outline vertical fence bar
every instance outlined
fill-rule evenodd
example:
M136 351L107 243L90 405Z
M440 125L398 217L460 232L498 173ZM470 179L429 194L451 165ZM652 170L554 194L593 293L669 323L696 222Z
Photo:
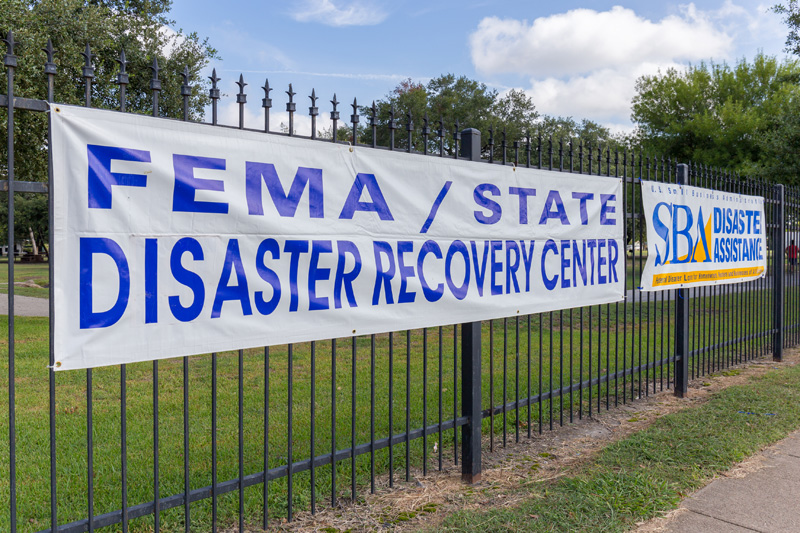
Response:
M337 388L336 383L336 358L337 356L336 339L332 339L331 344L331 506L335 508L337 499L336 484L336 461L335 457L336 453L336 392Z
M50 469L50 515L51 529L55 530L57 523L57 500L56 451L56 425L55 366L54 351L55 347L54 338L54 283L50 282L49 287L49 406ZM48 227L53 229L54 219L53 169L52 138L52 130L48 122ZM57 69L54 60L54 52L51 40L48 39L47 45L43 50L47 55L47 61L45 65L45 72L47 76L47 101L52 104L54 100L54 86ZM49 230L48 245L48 271L50 280L54 280L54 256L53 252L54 232ZM13 313L9 307L9 318Z
M443 327L439 326L438 347L439 356L438 371L438 444L438 461L439 471L442 471L443 467L443 431L442 427L443 419Z
M394 400L393 396L394 390L394 337L393 332L389 332L389 348L388 399L389 442L388 451L389 477L389 488L393 487L394 471L394 454L392 438L394 434L394 415L393 410Z
M287 457L287 522L293 521L293 345L289 343L287 358Z
M16 430L15 407L15 353L14 310L14 264L15 256L14 249L15 245L14 238L14 141L14 72L17 65L17 58L14 54L15 43L13 33L9 31L5 40L7 47L7 53L4 58L4 64L7 69L7 95L8 99L7 116L7 142L8 204L8 295L8 364L9 459L9 501L10 525L12 533L16 531L17 514L16 499Z
M220 97L220 89L218 89L217 84L221 79L217 77L215 67L212 71L212 75L208 78L211 82L211 87L209 90L209 98L211 99L212 109L212 125L217 125L218 119L218 101ZM268 108L266 109L267 117L265 120L268 128ZM265 90L268 95L268 86Z
M481 384L481 321L462 324L461 344L462 348L461 358L462 362L462 415L469 418L468 423L462 427L462 479L468 483L475 483L481 480L481 429L482 425ZM470 128L462 132L461 156L474 161L480 160L480 131Z
M503 413L502 423L503 447L507 447L507 390L508 378L507 374L508 360L508 345L507 338L508 334L507 325L508 321L505 317L503 321L503 396L502 415Z
M312 341L310 344L311 355L310 366L310 437L310 454L311 458L310 477L311 509L313 515L316 511L316 470L315 466L316 444L316 386L316 342Z
M406 482L410 482L410 446L411 440L410 436L411 424L410 414L411 376L411 330L406 330L406 371L405 375L406 379L405 400L405 478Z
M428 346L427 339L428 329L423 327L423 408L423 476L427 476L427 464L428 460L427 439L427 405L428 401L427 397L428 385Z
M315 102L319 99L315 96L315 91L312 87L312 92L309 97L311 102L311 106L309 108L309 115L311 119L311 138L315 140L317 136L316 131L317 130L316 123L316 119L319 113L319 109ZM336 132L333 132L334 139Z
M682 288L677 290L676 312L675 319L676 324L675 331L675 366L674 370L675 382L674 394L678 397L683 398L688 394L689 360L689 289ZM677 164L677 184L682 185L688 185L688 164Z
M489 319L489 404L490 408L489 415L489 424L490 428L489 437L489 449L490 453L494 452L494 379L494 321Z
M87 498L88 529L89 533L94 532L94 474L93 451L94 447L93 436L93 397L92 368L86 369L87 421ZM94 76L94 68L92 65L92 59L95 55L91 53L88 43L85 50L82 54L85 59L85 64L82 70L82 76L85 81L85 107L91 107L92 90L91 89Z
M375 404L375 351L376 347L375 336L374 334L370 336L370 493L375 494Z
M269 132L270 128L270 110L272 106L272 100L270 97L270 93L273 89L269 85L268 79L269 78L265 79L265 84L262 88L265 96L262 100L262 107L264 110L264 132Z
M269 480L266 478L269 471L269 346L264 348L264 494L264 502L263 500L264 514L262 522L265 530L269 527Z
M350 449L351 459L351 492L352 500L355 501L357 496L356 479L356 413L356 391L357 369L357 337L353 335L352 340L351 351L352 360L351 373L351 445Z
M462 427L462 479L466 482L471 484L480 481L481 475L481 432L482 420L481 397L481 322L472 322L463 324L461 340L462 350L462 415L469 417L469 422Z
M153 381L152 386L153 416L153 483L154 505L154 531L158 533L160 529L160 493L159 462L159 403L158 360L154 360L152 364Z
M189 426L189 358L185 356L183 360L183 445L184 489L184 529L186 533L190 533L191 528L190 507L190 479L189 456L190 451ZM182 121L188 121L189 115L189 99L191 95L190 77L187 65L181 74L183 81L180 91L182 98ZM127 533L127 515L123 522L123 533ZM124 54L121 54L120 68L124 71ZM121 99L124 95L124 85L120 83L121 87ZM123 406L126 396L122 394ZM127 440L123 433L123 443ZM124 468L123 476L127 475ZM122 500L127 501L126 496ZM123 370L126 365L122 365ZM127 74L125 80L127 83Z
M238 449L238 471L239 477L238 484L239 508L238 506L239 518L238 524L240 532L244 532L244 435L243 423L244 413L244 352L241 348L238 352Z
M773 281L773 360L778 362L782 361L784 338L784 287L785 283L784 272L785 228L784 210L785 188L783 184L776 184L773 196L776 200L773 212L774 226Z
M239 88L239 92L236 96L236 102L238 106L238 129L244 129L244 112L246 101L247 103L246 95L244 92L244 87L249 84L243 81L243 76L244 75L240 74L240 78L236 83ZM312 137L313 135L313 129L312 131Z
M293 100L293 98L296 94L293 90L291 82L289 85L289 90L284 92L288 95L289 100L286 104L286 111L288 114L288 135L291 136L294 134L294 114L296 110L296 104ZM333 133L334 132L333 138L335 142L336 123L334 121ZM334 98L335 101L335 95Z
M211 495L212 499L212 532L216 533L217 523L217 428L217 353L212 353L212 361L211 406L211 437L212 441L211 446L212 465L211 463L212 477Z
M453 419L455 420L457 417L458 401L457 403L458 387L458 382L457 378L458 374L458 325L454 325L453 328ZM453 442L454 464L458 466L458 428L454 423L453 432Z

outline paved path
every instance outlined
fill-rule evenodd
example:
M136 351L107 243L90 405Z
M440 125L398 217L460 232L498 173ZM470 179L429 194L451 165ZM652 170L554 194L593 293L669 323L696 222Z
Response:
M45 317L49 316L49 300L44 298L39 298L15 295L14 300L15 316L30 316ZM8 298L7 294L0 294L0 315L8 315Z
M682 510L660 530L672 533L695 533L800 532L800 430L745 463L758 466L742 477L729 477L719 478L684 501L681 506Z

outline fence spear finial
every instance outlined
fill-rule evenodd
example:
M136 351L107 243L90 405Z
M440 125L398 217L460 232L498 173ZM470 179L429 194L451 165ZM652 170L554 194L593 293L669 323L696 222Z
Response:
M236 83L239 88L239 92L236 99L237 103L242 104L246 103L246 95L244 92L244 87L248 85L244 80L242 74L240 74L240 78Z
M337 108L338 104L340 103L337 99L336 95L334 92L333 99L329 102L333 105L333 109L331 113L331 119L336 122L339 118L339 112Z
M54 61L54 55L55 51L53 47L51 39L48 39L47 44L42 50L46 53L47 57L47 63L53 63Z
M269 112L272 105L272 100L270 97L270 92L273 90L270 88L268 78L265 78L265 83L262 89L264 92L264 97L262 100L262 108L264 108L264 131L269 133Z
M315 90L316 89L312 88L312 92L309 98L311 101L311 105L309 108L309 114L311 118L311 138L315 140L317 136L316 125L316 118L319 114L319 110L316 104L318 98L316 95Z
M14 47L18 43L14 39L14 32L10 31L6 35L5 39L3 39L3 42L6 43L6 54L13 56L14 54Z
M351 122L353 122L358 123L359 119L358 110L357 100L355 97L351 106L353 110L353 115L351 115Z
M209 78L212 84L212 86L210 90L209 97L213 99L217 99L220 97L219 90L217 87L217 83L222 79L217 77L216 68L212 69L212 74Z
M85 58L85 64L82 70L83 77L90 79L94 77L94 69L92 65L92 60L95 56L91 51L88 43L87 42L85 49L86 50L80 54Z
M264 92L264 97L262 100L262 107L265 108L266 113L272 106L272 101L270 97L270 92L274 89L270 88L268 78L266 77L264 86L261 87Z
M116 60L120 67L118 75L118 79L117 83L120 83L119 78L124 75L127 78L127 68L128 61L127 61L125 52L124 47L120 49L120 54L119 59ZM125 83L128 83L127 79L126 79Z
M158 64L157 58L158 57L154 56L152 66L150 67L152 72L152 77L151 81L150 86L153 91L161 91L161 82L159 76L160 68Z
M181 73L182 79L183 77L183 82L181 88L181 96L189 96L191 93L191 88L189 84L190 78L190 73L187 64Z
M340 103L337 99L336 93L334 93L333 98L330 102L333 107L331 114L331 119L333 123L332 128L332 142L336 142L337 139L338 121L340 117L340 114L337 108L338 104Z
M312 88L312 92L310 96L309 97L311 101L311 107L309 107L309 115L313 117L317 116L319 113L318 108L316 104L318 97L316 97L315 90L316 89Z
M14 50L15 45L17 44L14 38L13 32L9 31L6 36L3 40L7 47L7 52L5 58L5 66L16 66L16 58Z

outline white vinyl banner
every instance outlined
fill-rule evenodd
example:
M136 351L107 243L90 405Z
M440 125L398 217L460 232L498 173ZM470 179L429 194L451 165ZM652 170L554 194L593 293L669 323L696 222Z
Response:
M765 276L767 256L764 209L764 198L675 184L642 181L642 200L647 229L647 261L643 270L640 289L647 291L653 291L749 281Z
M52 107L55 240L55 358L57 370L74 369L204 353L458 323L618 301L623 298L624 264L621 182L619 178L576 175L410 154L75 107Z

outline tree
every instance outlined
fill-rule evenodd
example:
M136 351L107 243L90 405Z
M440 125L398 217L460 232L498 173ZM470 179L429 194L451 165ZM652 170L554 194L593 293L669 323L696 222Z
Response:
M121 49L125 52L129 82L127 86L127 111L150 113L152 104L150 85L154 60L158 62L162 90L159 97L159 111L162 116L178 118L182 116L181 71L188 70L192 85L188 114L192 120L200 118L207 100L206 81L197 79L201 71L217 53L207 42L195 34L169 29L175 23L168 18L171 0L5 0L0 11L0 30L5 38L8 31L13 31L18 65L15 72L15 95L28 98L47 99L47 87L44 65L47 55L42 51L50 38L55 51L54 61L57 66L55 97L56 102L81 105L84 101L85 83L81 73L85 62L81 54L89 44L91 50L95 77L92 84L92 106L118 110L120 89L116 83ZM47 116L43 113L17 112L15 116L15 179L26 181L47 181ZM5 179L7 172L7 148L4 142L0 149L0 175ZM46 212L46 198L39 194L32 203L43 203L45 209L31 205L30 214ZM4 108L0 113L0 138L6 138L6 112ZM35 227L40 221L27 219L16 219L27 235L27 226Z
M454 148L453 136L456 122L459 129L474 128L481 130L484 155L488 156L489 130L494 132L496 158L502 158L500 140L505 129L509 151L514 140L521 140L529 130L533 131L538 114L532 101L523 91L512 90L502 96L482 83L463 76L457 77L452 74L445 74L430 80L426 85L409 79L398 84L385 98L375 103L377 130L377 145L389 146L390 131L389 124L393 113L395 149L404 150L408 148L408 129L409 117L412 124L411 139L412 147L419 152L424 148L422 129L426 115L430 132L427 149L433 153L439 150L438 129L443 129L442 145L445 153L452 156ZM364 126L360 131L360 142L372 143L370 126ZM372 113L372 107L364 106L360 108L361 115L368 120ZM338 138L348 138L347 129L341 128Z
M756 174L771 181L794 185L800 185L800 153L797 149L800 144L800 95L796 94L786 100L777 118L775 127L772 131L762 134L759 139L763 152L762 163L756 171Z
M790 0L785 4L777 4L771 9L775 12L784 16L783 21L787 24L789 31L786 41L786 51L796 55L800 55L800 5L798 5L798 0Z
M749 174L763 165L762 137L776 127L784 102L798 94L798 80L800 76L800 64L794 60L780 62L774 57L758 54L751 64L742 59L732 67L725 63L714 63L691 66L682 72L672 68L663 73L639 78L636 83L636 95L633 100L632 119L638 126L637 136L645 147L654 152L686 162L697 161Z

